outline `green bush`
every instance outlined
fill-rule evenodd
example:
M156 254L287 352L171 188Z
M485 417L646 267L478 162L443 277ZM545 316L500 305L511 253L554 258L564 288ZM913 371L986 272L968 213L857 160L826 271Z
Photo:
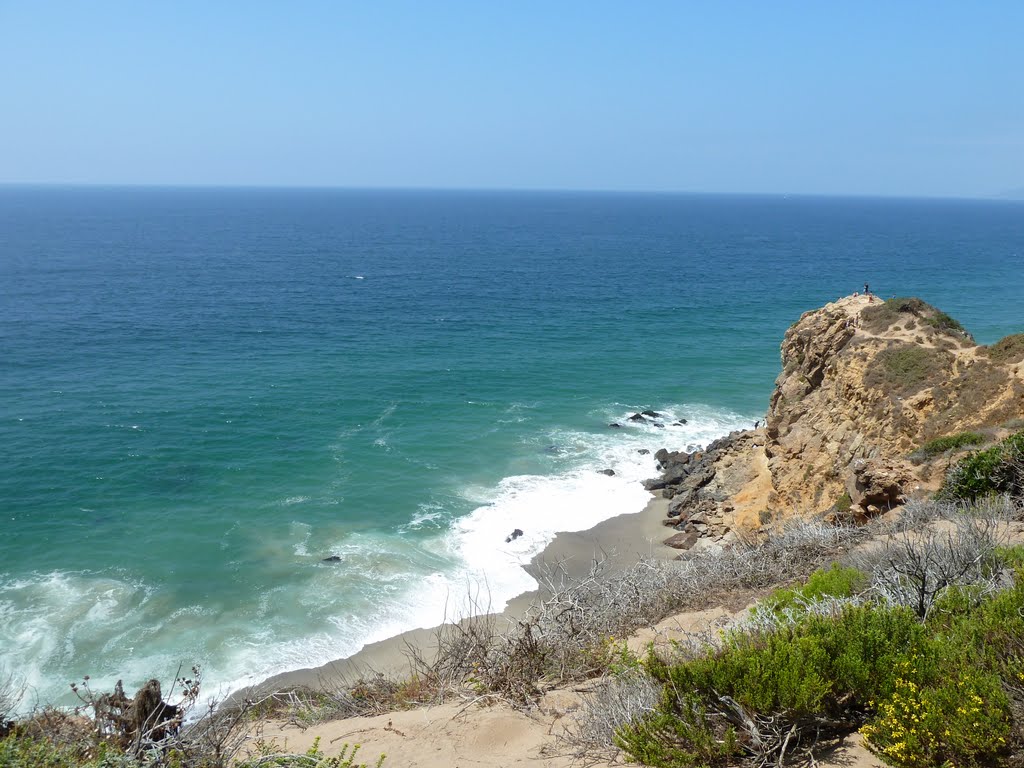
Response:
M990 448L972 453L962 459L950 470L938 495L943 499L972 501L989 495L1006 493L1015 496L1024 495L1024 432L1018 432Z
M951 331L958 334L966 335L966 331L960 322L946 313L935 309L934 314L925 318L925 322L939 330L948 332Z
M20 733L16 733L0 741L0 765L4 768L143 768L143 764L101 743L93 749L84 749L82 744L56 744L46 738Z
M659 707L651 714L618 730L617 743L632 759L656 766L722 765L743 755L750 749L750 740L738 737L745 717L739 714L772 716L810 728L834 727L837 722L850 732L863 722L857 713L867 710L872 702L892 694L892 670L900 660L925 645L925 630L908 610L861 606L846 608L836 617L807 614L801 622L766 633L732 632L718 652L672 666L653 658L648 661L649 672L664 684L666 692ZM722 703L729 702L736 717L730 717ZM799 743L802 733L793 742L794 747Z
M797 588L777 590L764 600L765 607L776 611L796 606L803 602L825 597L850 597L861 592L867 585L867 576L856 568L842 567L836 562L828 570L820 569L811 574L805 584Z
M925 458L930 458L951 450L982 444L985 440L984 435L974 432L962 432L957 434L941 437L928 442L920 449Z
M947 764L972 767L1005 765L1012 745L1024 745L1024 723L1015 723L1007 691L1020 691L1024 678L1024 573L1019 568L1014 586L992 595L979 585L948 589L924 623L907 610L871 604L847 607L831 615L809 613L769 631L737 631L727 635L721 648L706 656L673 664L652 657L646 662L649 673L663 684L663 696L656 710L616 731L616 743L634 760L653 766L722 766L748 759L764 764L784 762L784 751L803 750L860 729L869 747L896 768L922 768ZM777 605L799 596L854 593L863 578L858 572L838 567L817 573L801 588L772 595ZM1024 559L1020 547L1001 552L1004 564Z
M878 705L875 716L861 730L871 748L890 764L899 768L926 768L945 765L968 766L991 766L1005 752L1009 732L1006 697L1002 690L998 676L965 667L932 687L920 687L902 673L895 679L895 691ZM906 665L900 669L912 674L913 670Z

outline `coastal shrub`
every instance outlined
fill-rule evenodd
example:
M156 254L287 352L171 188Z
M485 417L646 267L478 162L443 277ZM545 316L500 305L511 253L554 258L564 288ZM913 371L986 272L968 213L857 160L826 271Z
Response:
M776 590L763 601L766 608L775 611L796 607L811 601L825 597L850 597L864 590L868 585L868 576L856 568L839 566L836 562L828 569L819 569L812 573L804 584L796 588Z
M976 432L962 432L956 434L938 438L925 443L920 450L924 458L930 458L948 451L981 444L985 441L984 435Z
M993 447L972 453L962 459L949 471L939 494L939 498L970 501L993 494L1008 494L1015 497L1024 496L1024 430L1008 437Z
M648 662L652 676L665 685L658 709L619 729L615 740L631 759L657 766L724 764L746 756L760 762L783 762L787 753L812 747L819 739L835 737L859 727L872 702L890 696L894 683L891 670L909 654L919 652L926 642L925 629L907 609L853 606L834 616L808 614L801 622L766 633L735 632L728 635L722 648L703 657L672 665L653 658Z
M998 766L1007 760L1016 730L1007 690L1023 681L1024 591L1016 587L980 602L949 594L941 619L922 623L908 609L879 605L849 606L833 616L807 614L803 620L768 633L732 633L722 648L702 658L671 664L653 659L649 663L652 676L665 686L657 708L618 728L615 741L631 759L655 766L724 765L747 759L757 764L780 763L798 751L811 755L815 749L859 728L871 749L898 768L922 768L935 765Z
M967 333L961 323L946 313L933 308L933 313L925 318L925 322L929 325L941 331L952 332L961 335L966 335Z
M829 563L841 548L870 533L869 527L830 524L817 520L794 520L761 541L741 542L721 553L698 555L682 561L641 560L627 568L615 568L607 558L596 558L588 575L572 579L562 564L538 563L539 596L521 620L511 622L491 614L439 627L428 651L414 647L407 650L413 673L433 701L457 694L496 695L516 705L532 706L547 684L595 678L636 663L626 658L616 640L678 611L703 609L710 605L748 601L750 593L805 578L816 568ZM368 701L376 713L397 706L395 683L382 678L343 686L331 695L340 714L363 712Z
M94 757L80 747L58 746L46 740L16 733L0 740L0 766L7 768L109 768L114 768L118 763L110 764L105 753L99 753ZM120 762L119 766L129 767L130 763Z
M949 763L969 766L998 765L1005 759L1014 740L1020 748L1022 722L1016 721L1008 694L1015 691L1019 704L1024 671L1024 586L1019 568L1014 586L993 595L978 584L946 591L926 624L930 634L928 655L937 672L931 684L920 685L916 656L903 661L897 670L894 694L879 703L872 720L861 730L870 746L894 766L912 768ZM1014 547L1014 558L1020 555Z
M655 766L727 765L742 762L779 765L799 753L804 758L859 728L869 748L898 768L922 768L935 765L998 766L1024 751L1024 548L1003 546L1003 509L989 506L966 507L927 501L896 535L858 560L871 571L872 585L865 591L865 572L840 565L816 571L799 587L773 592L753 614L767 620L747 620L728 633L719 647L707 646L703 655L676 661L649 656L644 667L663 687L657 707L618 727L615 741L631 759ZM895 602L893 584L903 584L904 598ZM1017 569L1010 580L1006 568Z
M1010 734L1006 699L998 676L969 668L948 671L953 675L930 686L920 686L913 681L912 659L901 663L892 694L878 703L875 716L860 729L869 747L896 768L926 768L945 765L968 766L995 766L1007 752L1007 740Z
M910 608L920 619L927 619L946 590L968 585L982 585L991 590L997 589L998 548L1005 544L1005 529L998 520L961 514L941 526L925 526L919 529L908 528L884 539L881 544L851 557L852 563L870 575L870 591L888 604Z
M1024 333L1007 336L990 346L982 348L982 352L995 362L1004 363L1012 363L1024 361Z
M892 394L907 395L915 393L937 381L950 364L951 356L946 352L905 343L896 343L880 351L871 362L865 374L864 380L866 385Z

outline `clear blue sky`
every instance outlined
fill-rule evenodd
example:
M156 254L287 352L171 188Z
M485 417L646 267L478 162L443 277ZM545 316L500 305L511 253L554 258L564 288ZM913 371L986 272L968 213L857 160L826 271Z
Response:
M61 2L0 0L0 182L36 182L659 190L983 196L1024 188L1024 2L830 2L531 2L190 2Z

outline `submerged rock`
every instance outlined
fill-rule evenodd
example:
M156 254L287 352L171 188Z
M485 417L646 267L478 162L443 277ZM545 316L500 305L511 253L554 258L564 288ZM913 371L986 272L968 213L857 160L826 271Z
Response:
M524 532L520 529L516 528L505 540L506 543L510 543L514 540L524 535Z

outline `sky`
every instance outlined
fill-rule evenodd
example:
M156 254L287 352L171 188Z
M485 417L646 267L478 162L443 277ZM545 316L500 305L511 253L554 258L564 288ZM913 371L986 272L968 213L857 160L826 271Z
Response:
M168 1L140 2L0 0L0 183L48 183L551 189L992 197L1024 188L1024 2L761 1L533 2L352 2Z

